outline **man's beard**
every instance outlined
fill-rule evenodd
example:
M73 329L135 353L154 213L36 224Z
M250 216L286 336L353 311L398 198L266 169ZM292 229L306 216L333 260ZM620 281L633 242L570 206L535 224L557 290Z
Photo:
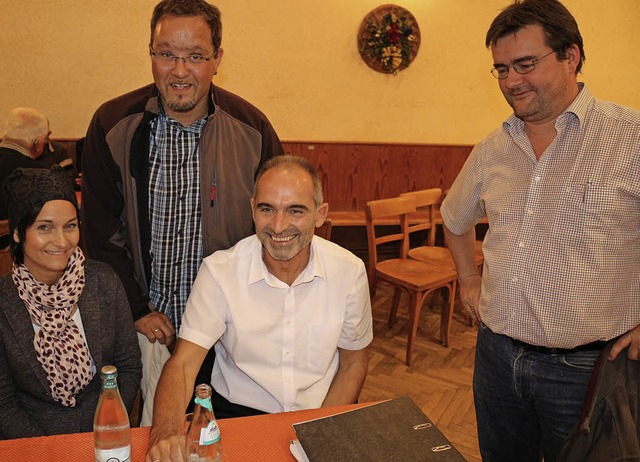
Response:
M195 108L196 104L195 99L187 101L166 101L166 106L171 110L175 112L181 113L185 113L190 111Z

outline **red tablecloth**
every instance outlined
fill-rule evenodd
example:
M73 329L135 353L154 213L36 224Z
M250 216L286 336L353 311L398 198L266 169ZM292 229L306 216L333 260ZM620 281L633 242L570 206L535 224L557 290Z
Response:
M290 440L296 438L291 424L342 412L361 406L362 405L347 405L335 407L240 418L219 420L219 424L223 445L223 462L260 462L295 461L289 450ZM71 462L93 461L93 432L0 441L0 462L24 461ZM132 462L143 462L148 447L149 428L132 428Z

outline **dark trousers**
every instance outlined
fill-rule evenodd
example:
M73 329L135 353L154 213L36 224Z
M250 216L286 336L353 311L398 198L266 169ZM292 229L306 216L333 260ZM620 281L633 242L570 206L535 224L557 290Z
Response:
M555 462L559 450L564 440L578 424L588 385L599 351L578 351L567 354L550 354L528 350L505 336L495 334L484 325L479 324L473 384L480 450L483 462L539 462L544 457L545 462Z
M218 394L216 390L212 388L212 403L214 414L217 419L240 417L266 414L266 412L258 410L228 401L227 399ZM215 359L215 350L211 347L196 377L195 385L205 383L211 385L211 379L212 371ZM193 412L195 395L193 395L186 412L188 413Z

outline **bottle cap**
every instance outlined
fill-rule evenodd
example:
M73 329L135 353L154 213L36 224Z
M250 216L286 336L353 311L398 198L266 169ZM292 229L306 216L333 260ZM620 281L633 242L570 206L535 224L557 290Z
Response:
M117 375L117 369L115 366L111 365L106 365L101 368L101 374L105 376L109 376L113 375L113 376Z

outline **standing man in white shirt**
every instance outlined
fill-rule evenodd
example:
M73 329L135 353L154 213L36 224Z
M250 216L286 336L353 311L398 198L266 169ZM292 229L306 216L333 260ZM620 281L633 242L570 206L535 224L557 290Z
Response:
M279 156L269 160L259 172L250 203L257 233L241 241L229 250L219 251L204 259L187 304L175 351L165 366L157 389L148 460L168 461L179 452L180 436L176 422L180 422L191 396L197 371L209 348L215 346L216 358L211 380L214 390L213 406L217 417L272 413L356 402L367 373L368 357L367 347L373 338L370 300L364 263L349 251L314 235L314 228L323 225L329 206L323 202L321 183L314 168L303 157Z

